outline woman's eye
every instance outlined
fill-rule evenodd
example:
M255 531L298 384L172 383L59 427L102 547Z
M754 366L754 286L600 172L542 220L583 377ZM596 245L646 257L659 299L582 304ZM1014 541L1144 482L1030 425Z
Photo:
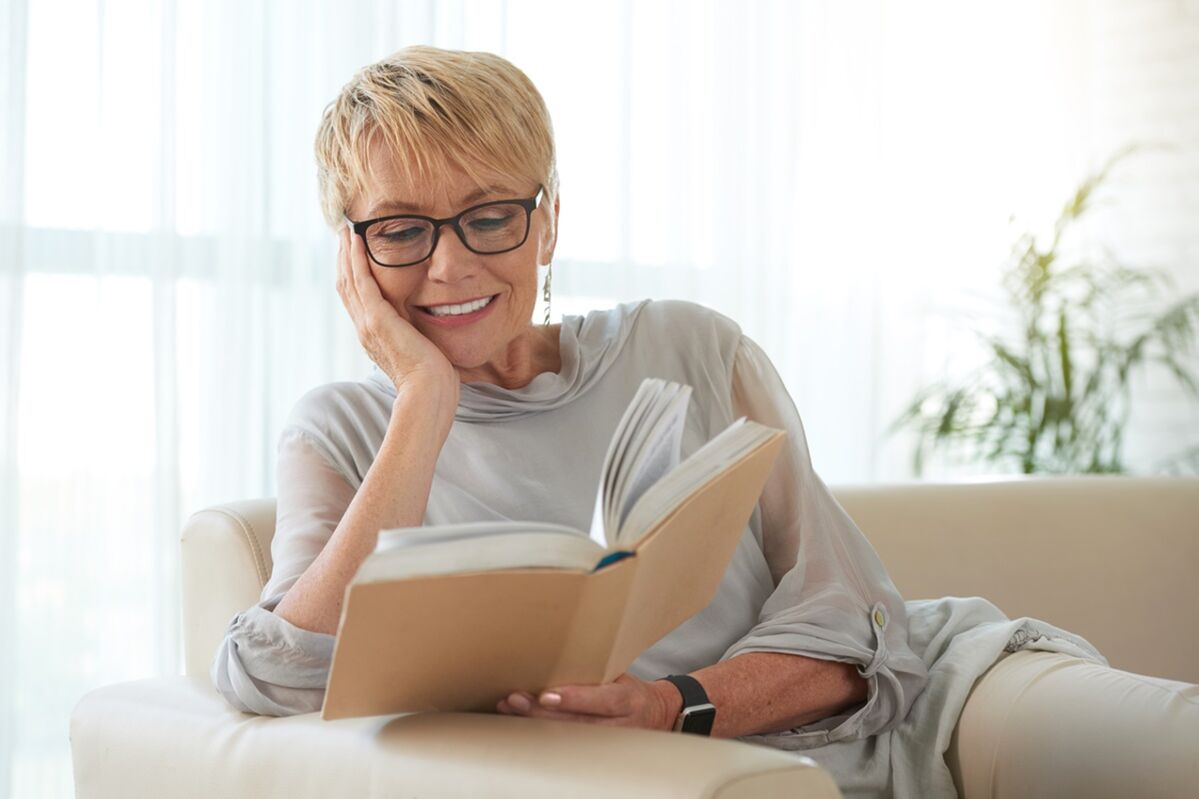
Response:
M424 228L419 226L402 228L392 228L380 232L381 236L389 241L396 242L406 242L420 237L424 232Z
M471 220L468 224L473 229L482 232L500 229L508 225L513 217L509 214L503 214L505 215L478 218Z

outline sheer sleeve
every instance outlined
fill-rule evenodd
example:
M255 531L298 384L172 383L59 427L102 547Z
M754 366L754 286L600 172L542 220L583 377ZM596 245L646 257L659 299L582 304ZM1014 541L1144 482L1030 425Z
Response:
M278 485L276 529L272 542L273 571L258 603L233 617L211 666L211 679L230 704L244 712L278 716L312 712L321 707L331 661L335 636L301 629L273 613L274 608L324 548L355 495L355 490L302 430L288 427L280 437L278 448Z
M780 652L855 664L868 682L868 700L843 713L790 731L747 737L780 748L799 749L870 736L890 729L903 719L927 680L927 667L909 648L905 604L871 545L813 469L801 419L776 370L759 346L743 334L734 362L732 396L735 414L787 431L786 443L760 498L763 552L776 587L760 611L756 624L727 650L721 660L748 652Z

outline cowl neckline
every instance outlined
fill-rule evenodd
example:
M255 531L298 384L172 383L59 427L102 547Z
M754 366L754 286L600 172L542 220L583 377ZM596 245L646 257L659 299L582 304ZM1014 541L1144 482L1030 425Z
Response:
M558 372L541 372L523 387L511 389L488 383L474 381L461 383L459 404L455 414L455 421L478 423L509 420L561 407L584 394L598 382L623 349L637 316L650 299L618 305L612 309L590 311L586 316L564 315L559 332L560 368ZM390 378L373 363L369 377L394 398L396 390Z

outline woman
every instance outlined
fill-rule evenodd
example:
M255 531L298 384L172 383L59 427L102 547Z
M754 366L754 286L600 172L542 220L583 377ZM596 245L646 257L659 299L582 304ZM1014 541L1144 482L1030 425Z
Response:
M909 648L905 605L872 548L812 469L802 425L782 382L762 350L729 319L692 303L643 301L542 326L531 323L540 266L552 263L560 205L550 119L541 97L525 75L499 56L413 47L360 71L326 111L316 141L323 212L340 237L337 290L376 369L365 381L322 385L297 402L279 442L278 509L273 573L259 604L234 617L212 667L213 680L231 704L245 711L281 716L320 708L345 586L374 545L378 529L494 518L541 520L588 528L599 469L612 429L644 376L663 377L693 386L683 445L684 458L741 415L787 431L787 442L711 604L642 654L620 678L606 686L557 686L537 696L514 693L496 707L502 713L669 730L677 725L687 681L660 679L689 674L716 709L711 735L752 739L784 748L808 748L875 736L900 724L927 681L926 664Z
M871 548L811 470L800 421L766 355L727 318L685 302L642 302L567 320L563 325L533 325L538 266L552 263L559 208L552 127L542 99L523 73L498 56L412 47L361 71L325 113L316 145L324 214L340 235L337 289L376 368L368 382L322 386L299 401L280 441L275 568L260 604L235 618L214 665L214 679L235 706L253 712L278 715L319 709L344 589L383 528L501 517L563 522L586 529L607 438L643 376L666 377L693 385L684 457L741 414L789 431L789 441L713 604L643 654L617 682L604 686L565 686L537 697L514 694L496 708L501 712L666 729L673 728L683 701L678 687L653 677L690 672L717 708L712 734L729 737L795 730L831 740L873 734L898 722L924 684L924 666L906 647L904 604Z

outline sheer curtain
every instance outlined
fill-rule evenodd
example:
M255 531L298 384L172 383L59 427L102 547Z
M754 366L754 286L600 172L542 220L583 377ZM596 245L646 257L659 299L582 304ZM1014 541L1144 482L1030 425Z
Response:
M211 503L273 494L275 439L290 405L314 384L361 377L369 366L333 287L334 241L319 217L310 143L322 108L357 68L412 42L500 52L526 71L547 97L560 146L562 221L554 278L553 316L648 296L693 299L734 317L773 357L803 413L817 470L834 484L908 478L905 440L883 440L881 431L918 384L959 367L971 354L951 322L985 305L1011 238L1008 215L1046 224L1082 174L1128 140L1164 136L1176 149L1121 172L1122 199L1094 240L1170 269L1194 291L1199 187L1199 8L1177 1L960 4L942 0L819 2L410 2L103 0L0 0L0 457L0 797L71 795L67 718L77 697L93 686L180 670L177 533L189 514ZM1194 408L1163 382L1148 381L1132 448L1148 459L1199 429Z

